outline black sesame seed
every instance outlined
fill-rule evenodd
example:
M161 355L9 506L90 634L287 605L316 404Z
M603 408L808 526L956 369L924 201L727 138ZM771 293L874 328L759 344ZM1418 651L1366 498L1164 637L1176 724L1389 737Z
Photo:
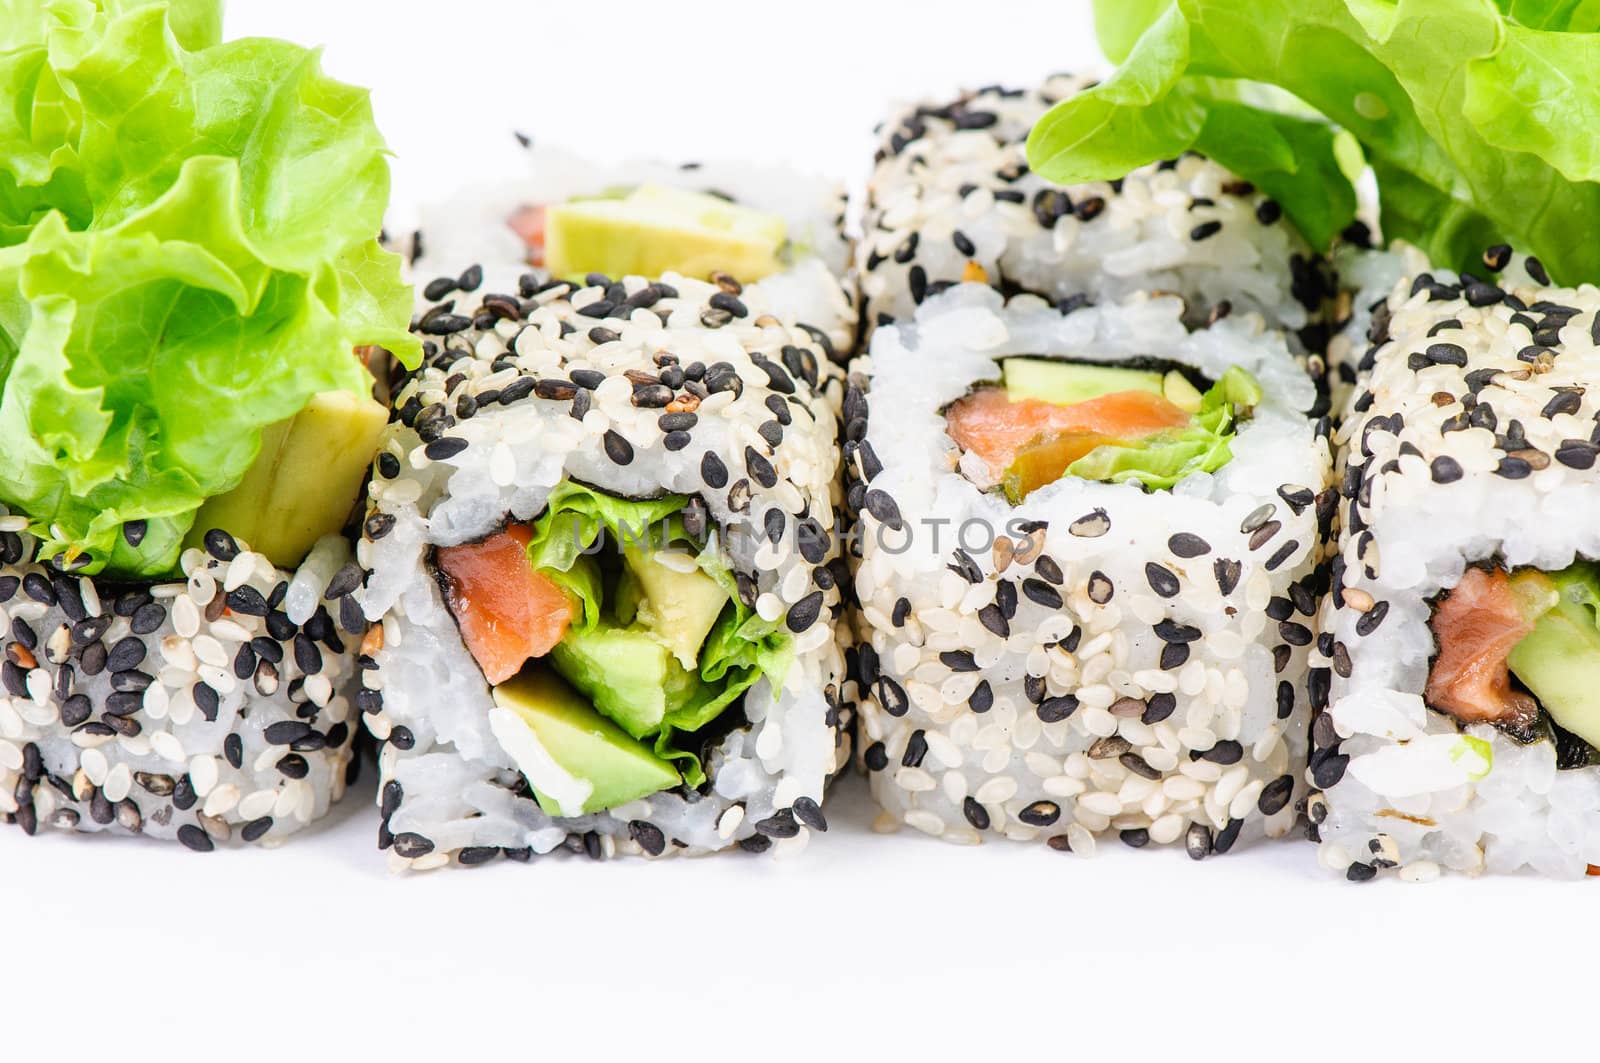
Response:
M243 761L243 746L241 736L236 733L231 733L225 739L223 745L224 756L229 764L236 769L241 769Z
M890 495L883 490L874 488L867 491L864 500L864 508L880 522L892 530L900 530L904 525L898 506Z
M793 632L797 634L809 629L819 617L823 600L823 592L814 591L802 598L790 608L785 625Z
M231 535L222 529L211 529L205 533L203 540L206 551L217 560L225 562L232 561L239 553L238 545Z
M1356 631L1358 635L1365 637L1376 631L1383 621L1389 609L1389 601L1381 600L1374 603L1372 607L1365 612L1356 623Z
M1063 598L1055 588L1038 579L1029 578L1022 581L1021 589L1023 594L1031 601L1048 609L1060 609L1063 605Z
M48 606L53 606L57 604L55 590L50 580L42 574L37 572L28 572L22 579L22 589L27 596L35 601Z
M1046 698L1036 708L1037 717L1044 723L1055 723L1067 719L1078 709L1079 703L1075 695L1069 694Z
M130 630L136 635L150 635L160 628L165 621L167 613L165 607L158 602L152 600L134 612L130 620Z
M1240 561L1223 558L1219 558L1214 562L1213 569L1220 593L1225 596L1230 595L1237 586L1242 574L1242 565Z
M629 836L643 851L652 856L660 856L666 849L666 839L660 829L646 821L634 820L628 824Z
M277 761L275 766L279 773L290 779L303 779L309 774L309 763L304 757L294 753L290 753Z
M430 460L441 461L454 457L467 449L469 444L466 439L458 437L443 436L427 444L424 448L424 453Z
M393 836L393 848L396 854L407 859L414 859L424 856L433 851L435 847L432 841L418 834L411 832L404 832Z
M1180 589L1180 582L1177 576L1162 565L1149 561L1145 566L1145 573L1151 589L1158 595L1164 598L1171 598L1176 596Z
M923 302L927 294L928 286L928 279L926 271L921 265L913 265L910 269L908 275L908 288L913 302L919 305Z
M1559 444L1554 454L1555 460L1568 467L1583 470L1592 468L1600 451L1600 446L1586 440L1574 439L1566 439Z
M1174 694L1166 692L1161 692L1152 695L1146 702L1146 707L1140 718L1143 723L1150 725L1160 722L1170 717L1176 709L1176 698Z
M93 708L91 701L85 694L75 694L65 700L61 705L60 714L62 724L69 728L74 728L87 721L92 714Z
M1154 624L1155 634L1166 643L1189 643L1197 641L1203 636L1199 628L1178 623L1170 619L1165 619Z
M778 479L776 471L768 459L761 455L752 447L746 446L744 456L746 465L751 477L764 488L769 488L775 487Z
M928 749L924 730L918 729L913 731L909 737L901 759L901 765L905 767L920 767Z
M700 468L702 481L708 486L715 489L720 489L728 483L728 470L718 455L707 450L702 459Z
M964 817L973 828L980 831L989 829L991 822L989 814L975 798L968 796L963 799L962 809Z
M1182 558L1192 558L1202 556L1210 552L1211 547L1204 539L1191 533L1176 533L1168 539L1168 550L1176 556Z
M1461 466L1455 459L1447 455L1441 455L1433 460L1430 467L1431 475L1434 482L1441 483L1450 483L1460 480L1464 474Z
M178 840L189 849L198 852L212 852L216 846L208 834L200 827L190 824L186 824L178 828L177 834Z
M264 731L264 737L268 744L290 746L305 739L316 732L309 724L299 720L287 720L269 724Z
M264 595L253 586L245 584L228 593L225 599L227 607L235 613L256 617L265 617L270 610Z
M1054 802L1046 800L1038 800L1027 805L1016 814L1021 822L1030 826L1043 827L1054 823L1060 818L1060 807Z
M1218 220L1212 220L1200 224L1191 229L1189 236L1192 241L1202 241L1214 235L1222 229L1222 223Z
M113 672L120 672L135 668L144 661L147 652L144 642L138 638L129 635L115 643L108 652L107 667Z
M1498 475L1508 479L1522 479L1532 474L1532 467L1530 463L1522 458L1509 455L1501 458L1495 470Z
M1064 582L1064 576L1058 564L1048 555L1041 554L1035 561L1034 566L1035 572L1038 577L1056 586L1061 586Z

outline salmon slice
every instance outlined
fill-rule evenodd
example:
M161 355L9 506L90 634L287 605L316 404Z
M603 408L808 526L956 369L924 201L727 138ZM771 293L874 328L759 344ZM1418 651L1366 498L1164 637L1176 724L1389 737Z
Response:
M965 450L976 452L994 472L1015 472L1026 492L1060 478L1071 464L1099 446L1134 441L1190 424L1190 415L1160 395L1145 391L1116 392L1069 405L1058 405L1036 399L1012 400L1002 388L985 388L951 406L946 415L948 435Z
M533 265L542 265L544 256L545 236L545 211L542 205L522 206L507 219L507 224L525 244L529 250L528 262Z
M1534 622L1524 617L1507 573L1499 568L1491 571L1469 566L1459 583L1436 606L1430 623L1438 648L1425 691L1425 699L1430 705L1468 723L1486 722L1516 728L1530 726L1538 716L1536 699L1511 687L1507 658L1513 647L1533 630Z
M534 568L526 552L533 531L529 525L514 524L480 542L438 549L437 566L444 577L446 602L459 625L465 644L492 685L513 677L529 659L545 656L563 637L573 617L575 608L563 589Z

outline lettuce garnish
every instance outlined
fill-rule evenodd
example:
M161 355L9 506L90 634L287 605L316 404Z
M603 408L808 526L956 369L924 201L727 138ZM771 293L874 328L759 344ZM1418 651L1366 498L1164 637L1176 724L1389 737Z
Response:
M317 392L339 389L365 394L371 384L352 352L357 345L383 346L411 364L421 353L407 331L412 303L395 258L376 244L390 187L386 151L365 93L324 76L316 53L276 39L220 42L221 6L217 0L0 0L0 456L0 501L29 517L43 556L127 578L169 574L201 503L236 486L259 452L261 428L296 414Z
M1355 138L1377 177L1383 233L1416 244L1441 266L1471 269L1484 246L1506 241L1535 254L1558 283L1600 279L1600 244L1589 237L1600 217L1600 144L1588 128L1588 118L1600 112L1600 16L1593 5L1561 0L1148 0L1096 0L1097 30L1109 56L1124 65L1105 83L1056 107L1035 129L1029 145L1031 165L1049 179L1066 182L1109 177L1192 148L1211 155L1273 195L1314 244L1323 248L1349 214L1351 165L1328 166L1339 145L1334 128L1291 125L1296 116L1251 99L1263 84L1285 91Z

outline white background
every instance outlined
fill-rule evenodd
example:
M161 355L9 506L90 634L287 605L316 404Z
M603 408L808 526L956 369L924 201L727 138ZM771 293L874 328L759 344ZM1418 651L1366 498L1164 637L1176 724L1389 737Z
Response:
M566 859L392 878L376 849L371 773L326 823L279 849L198 854L152 842L0 833L0 1058L235 1060L411 1058L738 1060L960 1056L995 1062L1041 1057L1139 1061L1180 1050L1186 1059L1390 1058L1415 1047L1438 1059L1596 1049L1598 885L1514 879L1352 886L1316 867L1312 846L1293 841L1193 863L1177 851L1132 852L1109 840L1094 861L1000 843L969 850L907 834L876 836L864 784L849 779L826 808L834 828L796 859L746 857L602 864ZM398 203L444 194L476 171L509 164L512 127L592 153L758 158L859 179L870 161L870 131L891 98L1097 65L1085 2L754 2L234 0L228 31L324 43L331 73L374 88L377 113L394 151Z

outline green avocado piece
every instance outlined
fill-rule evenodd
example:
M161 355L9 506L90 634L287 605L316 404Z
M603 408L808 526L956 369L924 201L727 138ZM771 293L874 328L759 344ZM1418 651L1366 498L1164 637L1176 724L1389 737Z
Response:
M612 600L612 610L619 626L626 627L633 624L644 596L644 591L638 579L629 567L624 566L618 576L615 590Z
M669 272L702 279L719 270L749 283L784 269L780 254L787 240L787 223L782 216L745 207L708 194L648 184L639 186L623 198L593 198L570 201L545 208L544 265L555 276L571 278L597 271L614 277L633 275L653 277Z
M1002 363L1003 385L1011 401L1034 399L1065 406L1119 392L1142 391L1163 394L1163 375L1159 372L1031 358L1008 358Z
M686 669L697 670L701 646L729 601L728 592L700 568L680 572L660 562L654 552L627 545L624 549L625 567L637 582L642 596L636 608L638 622L651 630Z
M496 707L490 714L491 730L529 782L542 809L554 816L571 816L608 809L679 784L681 777L673 766L594 711L581 696L557 676L543 669L527 669L492 691Z
M365 481L389 416L384 406L373 399L342 391L318 393L296 416L263 429L259 455L235 489L207 501L198 512L187 545L197 545L206 531L217 527L229 531L281 568L295 569L320 537L340 532L349 516Z
M1561 727L1600 749L1600 634L1595 609L1600 600L1592 567L1582 564L1551 576L1536 572L1517 573L1512 579L1524 616L1539 615L1532 632L1515 645L1506 660L1513 674L1536 695L1543 707Z
M648 630L637 628L609 628L603 625L587 633L573 629L552 649L549 660L558 673L592 701L594 708L635 738L644 738L658 731L666 715L689 699L700 683L697 674L682 667L661 640Z
M1162 391L1165 398L1183 411L1193 414L1200 410L1203 399L1202 393L1180 372L1173 370L1165 374L1162 383Z

